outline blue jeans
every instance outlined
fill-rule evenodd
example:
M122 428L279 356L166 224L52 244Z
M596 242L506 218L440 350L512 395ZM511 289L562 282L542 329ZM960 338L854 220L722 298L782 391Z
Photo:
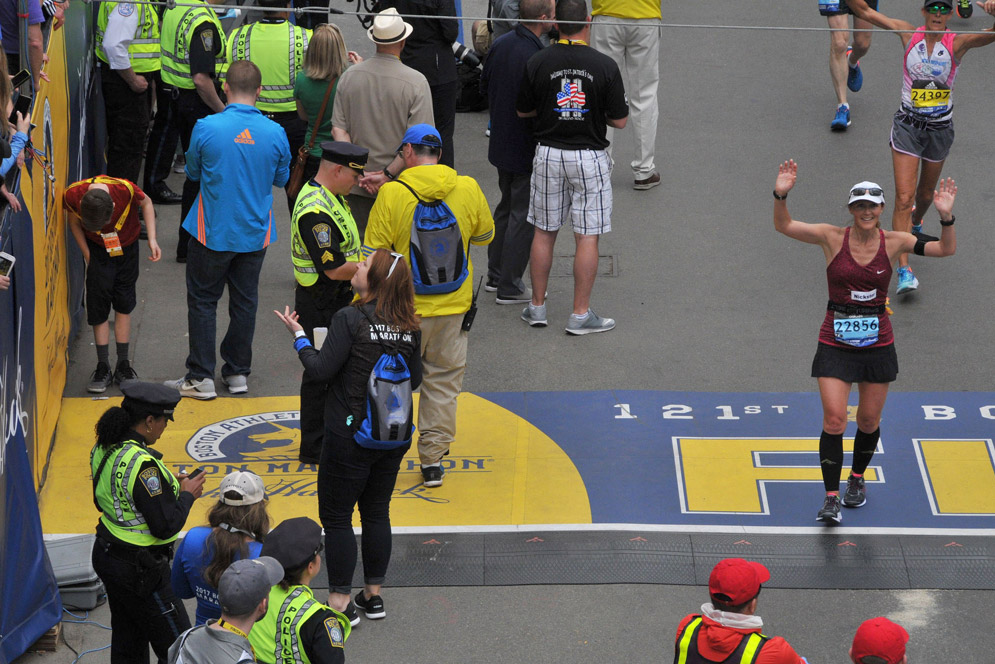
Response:
M214 377L216 362L215 350L217 319L217 305L227 284L228 289L230 324L220 347L220 353L223 360L222 376L249 375L251 370L252 345L258 302L258 283L266 249L246 253L213 251L193 238L189 242L186 269L189 345L186 378L192 380Z

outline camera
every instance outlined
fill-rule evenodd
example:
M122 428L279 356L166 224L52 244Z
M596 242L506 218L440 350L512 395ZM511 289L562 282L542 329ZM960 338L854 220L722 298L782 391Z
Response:
M453 42L452 47L453 52L456 58L466 65L472 68L478 67L481 65L481 61L476 52L472 49L459 42Z

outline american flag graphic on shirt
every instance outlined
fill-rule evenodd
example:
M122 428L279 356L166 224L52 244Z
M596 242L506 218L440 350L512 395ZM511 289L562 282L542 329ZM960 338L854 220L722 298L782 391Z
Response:
M561 91L556 94L557 111L561 113L566 112L575 112L586 113L587 109L582 108L586 105L586 95L582 90L579 80L575 79L571 80L567 78L563 79Z

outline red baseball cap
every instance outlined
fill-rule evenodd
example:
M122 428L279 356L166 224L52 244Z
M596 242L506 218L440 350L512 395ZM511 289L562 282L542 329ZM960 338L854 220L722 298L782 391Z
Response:
M769 570L762 564L738 558L731 558L720 561L713 569L709 578L709 591L712 596L723 602L734 606L743 604L754 598L760 591L761 584L767 582L770 578Z
M910 637L904 628L884 617L876 617L863 622L858 629L854 637L851 655L855 661L860 662L863 657L874 656L884 659L889 664L900 664L906 653L906 644Z

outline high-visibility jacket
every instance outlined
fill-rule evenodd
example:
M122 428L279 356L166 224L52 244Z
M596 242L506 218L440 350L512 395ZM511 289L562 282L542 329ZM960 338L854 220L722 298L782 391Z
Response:
M675 644L675 653L674 664L715 664L701 655L697 648L698 634L703 618L699 615L689 622ZM762 647L769 637L758 633L745 634L736 649L726 658L722 664L751 664L756 661Z
M175 497L181 492L179 482L167 468L135 440L127 439L120 444L107 449L96 445L91 452L90 465L95 484L94 494L95 502L102 512L100 520L110 534L123 542L137 546L152 546L168 544L178 538L178 533L167 539L160 539L152 535L144 518L137 509L133 497L141 466L151 459L158 466L159 476L164 484L162 491L172 491ZM110 456L105 463L104 456Z
M296 111L296 103L293 95L297 74L302 70L304 58L312 32L283 20L278 22L261 21L241 26L228 37L226 62L224 72L235 60L250 60L260 68L262 80L262 88L256 107L267 113Z
M133 11L139 11L139 18L134 37L128 47L128 51L132 70L138 73L146 73L160 70L160 41L159 18L153 6L146 4L131 5ZM98 14L95 52L99 59L106 63L110 62L103 47L103 42L110 13L121 3L113 2L102 2Z
M161 51L161 77L165 84L184 89L195 89L190 66L189 44L195 30L200 24L206 21L213 23L220 39L220 51L216 56L216 74L220 76L225 54L225 37L223 29L215 13L207 3L200 0L187 0L187 4L197 2L197 6L179 6L166 10L163 16L160 39Z
M339 624L337 628L341 631L343 643L352 631L350 621L346 616L314 599L312 590L308 586L302 585L292 586L286 590L277 585L270 590L267 614L254 624L248 636L257 661L263 664L292 664L299 663L310 664L301 639L300 629L311 616L322 610L331 610ZM335 629L334 623L331 629Z
M322 186L311 181L304 184L299 193L294 209L291 224L291 248L295 279L303 287L313 286L318 280L320 268L314 264L300 235L298 220L305 215L316 212L324 215L334 222L343 239L338 248L348 262L359 262L362 258L360 250L361 246L358 229L350 210L344 200L337 196L331 194ZM327 233L330 229L321 229L319 224L312 229L321 247L321 232Z

